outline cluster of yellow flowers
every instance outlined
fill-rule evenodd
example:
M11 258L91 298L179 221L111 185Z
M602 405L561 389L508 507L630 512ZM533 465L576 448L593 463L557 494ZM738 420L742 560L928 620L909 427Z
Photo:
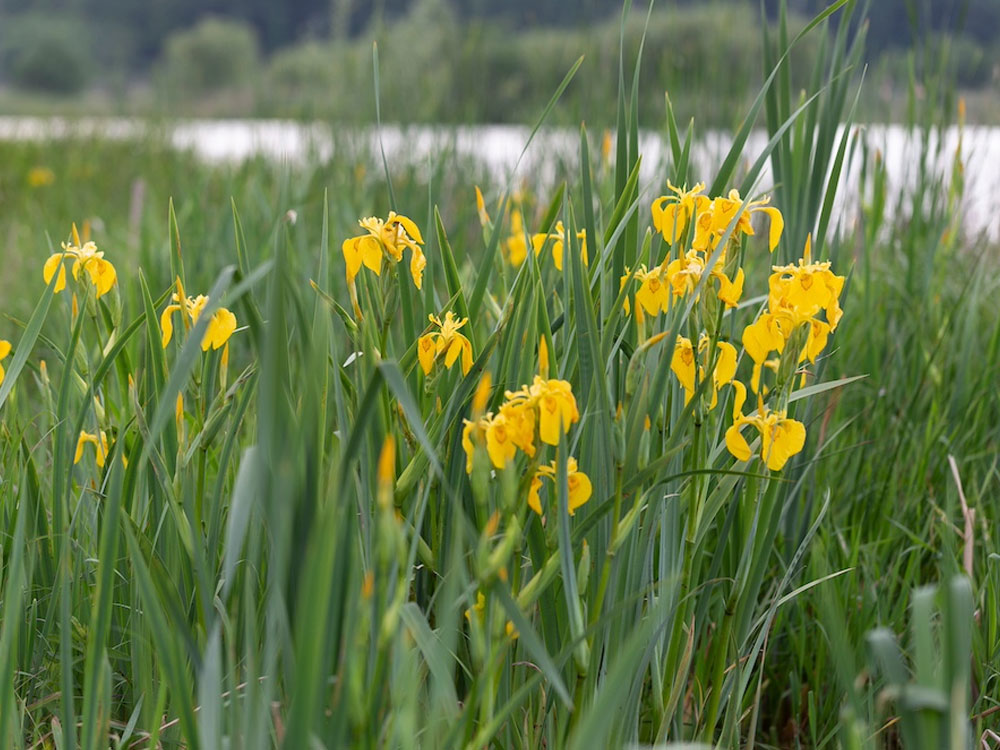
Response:
M536 435L541 442L553 446L558 446L561 436L568 433L571 425L579 421L579 410L569 382L556 379L546 379L536 375L532 384L523 386L518 390L505 392L505 400L496 414L490 412L474 420L464 420L462 444L467 456L466 469L471 474L477 445L484 444L492 465L501 470L514 461L518 448L531 459L536 455ZM592 484L585 474L579 471L575 458L568 462L571 514L590 498ZM529 494L529 506L541 516L542 509L538 493L544 477L555 478L556 467L554 463L536 469Z
M768 308L756 321L745 328L742 337L744 349L754 362L750 388L759 395L756 415L746 416L741 410L746 397L746 389L740 383L733 410L734 424L726 433L726 444L731 453L740 460L748 460L752 453L739 428L747 424L754 426L761 435L761 456L771 470L780 470L791 456L799 452L804 445L806 433L803 423L786 418L786 411L782 409L770 410L763 401L768 389L760 385L762 366L777 373L779 387L791 382L790 370L807 359L813 363L825 347L830 333L835 330L843 314L838 301L846 278L833 274L830 262L811 262L811 240L807 239L802 258L795 264L773 267L769 282ZM816 317L821 311L825 312L825 321ZM771 352L777 352L778 358L768 359Z
M462 442L467 458L466 469L471 474L477 445L483 445L494 469L502 469L515 460L518 449L533 459L536 455L536 438L545 444L557 446L561 437L580 419L570 382L536 376L532 384L505 394L506 399L497 412L482 413L489 395L489 376L481 384L473 405L474 420L464 420ZM369 234L346 239L342 244L349 290L356 317L362 318L354 279L363 264L380 276L383 258L399 263L405 247L411 250L411 273L415 285L419 290L426 260L419 246L423 241L418 226L406 216L390 212L387 219L367 218L358 222ZM427 317L436 329L419 336L416 347L418 362L425 375L431 374L437 361L443 357L444 368L450 369L459 360L466 376L473 365L472 343L460 331L469 321L447 310L443 319L433 314ZM553 233L532 235L531 244L537 257L549 243L556 268L562 270L567 230L561 222L557 222ZM569 506L571 514L590 498L592 482L579 469L575 458L568 461ZM511 220L513 233L504 245L514 266L522 263L527 253L523 216L517 208L512 208ZM542 510L539 494L543 478L555 479L557 466L554 462L536 469L529 492L528 505L541 516ZM481 191L476 187L477 210L483 227L492 226ZM580 230L576 235L581 242L581 258L587 264L586 232ZM539 360L547 360L543 342Z
M74 280L88 282L93 287L96 300L110 292L117 282L117 273L115 267L86 235L88 227L84 226L84 239L73 223L71 242L61 243L62 251L51 255L43 265L43 279L47 285L55 278L54 293L60 292L67 287L66 261L72 260L71 273ZM173 313L181 312L185 330L195 326L210 300L206 295L186 296L180 278L176 281L177 291L172 294L172 303L167 305L161 314L160 321L162 346L166 349L173 336ZM228 341L237 328L237 320L234 314L226 308L220 308L213 313L201 343L202 350L225 348L222 355L224 363L228 361ZM110 450L106 430L100 429L95 432L82 431L78 437L73 463L80 463L88 443L95 446L97 467L103 468ZM0 361L9 353L11 346L8 341L0 341ZM103 412L99 401L94 400L99 414ZM73 295L74 313L77 309L76 294ZM0 384L4 377L4 370L0 365Z
M805 342L798 342L795 363L808 359L813 362L826 345L829 334L835 330L842 316L839 299L845 279L832 273L830 262L811 262L811 240L807 239L802 258L797 264L773 267L769 282L768 309L751 325L745 329L742 338L745 350L755 363L751 386L756 393L759 389L759 382L762 364L777 367L777 361L768 361L767 357L773 351L783 354L787 344L798 334L805 331ZM825 312L826 321L816 318L821 310Z
M751 219L753 213L762 212L770 218L769 247L772 252L780 240L785 225L779 209L768 206L769 197L745 204L735 189L726 197L719 196L712 199L700 193L705 189L704 183L697 183L690 191L667 182L672 194L659 197L652 204L651 211L654 226L671 248L679 246L679 255L675 259L669 252L661 264L650 268L642 264L633 273L629 268L619 281L622 289L633 274L640 285L635 294L635 301L647 315L654 316L669 309L673 299L682 297L694 291L706 273L717 283L716 297L729 308L736 308L742 296L745 277L742 267L726 273L729 262L725 246L712 266L709 262L734 218L737 222L730 236L734 239L755 234ZM683 239L690 237L690 249L683 251ZM625 303L626 313L632 310L627 297Z
M843 314L838 302L845 278L832 274L829 262L813 263L808 240L802 260L793 265L775 266L769 280L768 310L743 331L742 344L754 364L750 384L758 399L758 410L749 416L742 413L748 390L735 378L738 364L737 351L732 344L701 334L696 347L687 337L677 336L671 367L684 389L686 403L694 396L698 383L710 379L708 410L716 408L719 390L729 383L735 391L732 426L726 431L726 445L732 455L741 460L750 460L752 453L740 430L745 424L755 427L761 435L761 458L771 470L781 470L789 458L803 449L806 433L803 423L787 418L785 409L771 409L763 402L768 390L760 387L762 366L781 373L782 356L789 362L788 369L807 359L813 363ZM678 247L678 258L669 251L662 263L649 269L644 265L620 278L623 289L633 275L639 284L634 296L637 319L669 311L674 300L692 293L708 273L715 297L728 308L735 308L742 297L745 275L730 252L744 236L755 235L751 216L760 212L769 218L768 248L773 252L782 237L784 221L779 209L769 206L769 197L745 203L737 191L713 198L702 194L704 182L689 189L679 188L668 182L671 193L655 200L650 208L654 226L671 249ZM729 244L719 249L719 242L730 232ZM631 312L631 303L626 296L625 310ZM768 360L770 353L777 352L780 357ZM786 372L781 385L791 382ZM815 317L824 310L825 321Z
M694 235L691 239L691 248L700 252L715 249L734 218L739 215L733 236L741 234L751 236L755 234L752 224L752 214L759 212L766 214L771 220L769 235L769 249L773 252L780 240L784 226L784 221L779 209L767 205L771 199L767 197L745 204L737 190L731 190L727 197L718 196L713 199L700 194L705 188L705 183L698 183L690 190L676 187L668 181L668 188L675 194L662 196L654 201L651 208L654 225L671 247L682 240L688 222L694 220Z

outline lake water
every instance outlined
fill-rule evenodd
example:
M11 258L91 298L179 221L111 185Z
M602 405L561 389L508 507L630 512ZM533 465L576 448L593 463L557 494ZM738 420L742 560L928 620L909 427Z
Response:
M339 131L336 139L328 126L277 120L189 120L153 126L139 120L107 118L83 119L0 117L0 140L40 140L71 137L140 138L155 132L179 149L190 150L207 162L230 163L260 156L297 165L328 158L336 148L358 149L377 165L379 134L374 128L358 128ZM440 127L436 126L384 126L381 131L381 143L390 164L425 164L441 151L478 161L498 180L527 175L542 186L555 180L559 164L576 163L580 138L575 130L540 130L522 157L531 129L519 126ZM1000 241L1000 128L966 127L961 134L955 127L930 136L928 168L947 179L961 138L965 180L964 226L968 233ZM899 126L863 126L852 129L851 135L870 149L880 151L886 167L889 196L915 185L925 141L922 133ZM668 176L668 148L661 135L647 131L639 136L643 163L640 180L647 197L661 192ZM859 190L860 148L856 148L843 174L833 224L847 230L856 221L860 203ZM710 178L732 143L728 133L710 131L694 146L692 157L694 172ZM745 164L752 164L767 143L766 132L753 132L744 149ZM595 159L600 158L601 133L591 133L591 147ZM760 191L766 191L773 182L767 169L758 182Z

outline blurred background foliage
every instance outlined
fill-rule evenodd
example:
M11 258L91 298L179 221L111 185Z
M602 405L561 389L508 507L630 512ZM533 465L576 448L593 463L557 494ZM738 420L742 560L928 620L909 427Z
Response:
M9 113L69 113L317 118L347 123L372 121L371 42L379 41L387 118L419 122L527 122L536 114L580 53L586 60L557 114L559 124L575 124L617 92L620 0L296 0L278 3L261 0L156 0L138 4L125 0L6 0L0 4L0 109ZM705 126L734 127L762 79L760 42L761 4L756 0L666 0L655 4L646 34L640 114L644 123L661 123L664 111L663 93L669 91L679 117L695 116ZM910 77L928 60L944 59L935 48L948 43L951 75L968 100L971 121L1000 123L1000 3L995 0L880 0L871 6L867 41L868 87L861 115L868 120L897 119ZM626 54L634 59L646 19L646 3L637 3L626 27ZM827 4L822 0L789 2L795 26ZM809 71L813 50L804 45L791 69ZM778 0L764 0L765 13L773 15Z

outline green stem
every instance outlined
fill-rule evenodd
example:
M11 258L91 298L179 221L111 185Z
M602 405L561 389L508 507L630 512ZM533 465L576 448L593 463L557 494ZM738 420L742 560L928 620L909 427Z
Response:
M714 655L715 659L711 676L710 691L710 700L705 722L703 741L710 743L714 742L715 726L717 721L721 698L725 669L727 662L728 648L733 626L734 612L737 603L734 597L726 601L726 610L718 636L718 642Z
M612 534L609 541L609 552L605 555L595 603L594 611L591 617L590 626L594 627L599 620L602 612L606 591L610 576L610 572L613 555L610 550L614 546L619 530L623 492L623 464L618 464L616 468L616 479L615 496L613 510L613 517Z

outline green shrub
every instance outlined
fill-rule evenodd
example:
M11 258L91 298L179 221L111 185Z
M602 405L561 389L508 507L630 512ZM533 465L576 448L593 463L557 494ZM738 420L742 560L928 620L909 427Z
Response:
M1 20L5 32L0 39L0 59L5 80L20 88L62 94L72 94L81 90L88 80L89 35L85 24L68 19L54 20L49 16L27 13Z
M243 85L251 80L258 65L258 45L256 35L252 27L244 22L207 18L191 28L174 34L167 39L163 56L161 72L173 94L200 94Z

